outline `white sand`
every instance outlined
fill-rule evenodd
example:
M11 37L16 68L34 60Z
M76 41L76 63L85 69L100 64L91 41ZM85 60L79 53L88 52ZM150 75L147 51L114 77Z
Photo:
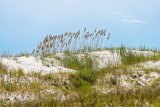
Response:
M151 68L156 69L160 69L160 61L149 61L145 63L140 64L143 66L145 67L143 68Z
M105 50L103 51L99 51L91 52L90 55L94 57L98 64L98 68L103 68L107 66L113 65L117 65L121 64L121 58L119 54L115 52L111 53L110 51Z
M73 71L73 70L65 68L61 66L60 62L53 58L51 59L46 59L48 60L43 62L46 64L42 64L42 60L38 59L38 61L34 56L30 56L28 57L24 57L6 58L0 58L2 59L2 63L8 67L8 69L17 69L21 68L24 72L33 72L31 71L37 72L48 73L53 72L57 72L61 71L64 72ZM117 51L115 51L111 52L107 50L102 50L104 51L98 51L90 52L86 53L95 59L92 59L97 61L94 61L98 63L95 65L99 68L103 68L107 66L113 65L117 65L121 64L121 58ZM132 51L137 54L142 54L146 56L150 56L155 54L151 51ZM155 63L151 62L147 62L147 63L143 65L147 67L152 66L150 67L155 66L156 68L160 68L160 61ZM55 55L62 58L64 57L64 54L60 53ZM76 56L80 56L80 57L84 55L84 53L81 53ZM52 65L51 63L52 61Z
M32 56L28 57L24 57L8 58L0 58L2 59L2 63L6 66L7 66L7 68L11 70L12 69L16 69L16 70L20 68L25 72L27 73L28 72L33 72L31 71L38 72L46 73L59 72L64 72L73 71L73 70L62 67L55 64L54 65L54 66L49 67L42 64L42 62L39 58L39 60L36 60L36 58Z
M153 51L144 51L134 50L130 50L131 52L136 54L137 55L152 56L155 54ZM129 50L128 49L128 51L129 51Z
M49 59L46 59L45 64L46 65L42 64L42 60L38 59L37 59L33 56L29 56L31 57L25 57L7 58L3 58L5 57L0 58L3 64L7 66L8 69L17 69L21 68L25 73L32 72L42 72L42 74L46 74L56 72L62 71L63 72L68 72L75 71L70 69L62 67L60 63L60 62L53 58ZM160 77L160 74L153 71L152 73L152 71L148 74L144 74L146 73L142 71L138 71L133 69L132 74L133 72L134 77L132 76L126 75L122 75L116 78L119 80L121 86L128 88L134 88L138 82L141 86L149 85L156 79ZM111 52L106 50L102 51L97 51L88 53L88 55L89 55L97 61L97 65L99 68L103 68L107 66L121 64L121 58L119 54L115 51ZM7 94L9 93L3 94L5 93L0 93L0 99L5 100L12 101L10 102L21 101L31 101L37 99L37 96L32 93L15 93ZM54 90L49 90L47 89L42 92L43 93L42 95L48 94L49 95L51 94L58 93L58 95L56 94L56 99L64 100L67 99L71 98L71 96L64 96L62 92ZM153 68L160 69L160 61L152 62L154 61L149 61L145 63L140 64L145 68ZM113 88L109 88L94 86L96 89L105 94L115 90ZM150 51L133 51L137 54L142 54L146 56L150 56L155 54L154 53ZM6 83L9 79L11 79L11 83L14 78L12 78L6 75L4 75L4 79ZM102 81L108 81L108 78L112 78L114 76L112 75L107 75L106 78L102 79L99 80ZM62 58L64 57L64 54L60 53L56 55ZM33 78L29 77L28 77L27 81L33 81ZM84 54L79 53L78 56L82 57ZM25 82L26 81L22 79L21 82ZM65 78L64 81L67 81ZM140 74L141 76L138 75Z

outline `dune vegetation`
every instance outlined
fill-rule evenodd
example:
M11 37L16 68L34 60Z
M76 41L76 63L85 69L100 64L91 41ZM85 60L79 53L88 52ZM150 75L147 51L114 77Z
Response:
M142 48L136 49L128 48L123 45L119 47L111 48L106 48L105 43L110 37L110 33L106 33L106 30L95 30L91 34L85 27L82 36L80 31L73 33L65 33L60 36L47 36L44 41L39 44L32 54L24 53L19 54L13 58L24 57L34 56L38 58L45 64L46 59L51 59L53 58L59 61L59 65L74 71L69 72L52 72L44 74L44 73L35 71L31 72L24 72L22 68L16 69L10 69L5 65L3 64L3 60L1 60L0 67L0 106L5 107L72 107L151 107L159 107L160 105L160 51L151 49ZM97 59L98 56L93 56L92 52L99 52L100 54L104 51L110 53L111 55L115 53L120 56L117 60L118 63L112 64L108 62L105 66L102 67ZM151 67L145 67L146 63L150 61L154 63L159 63L159 65ZM55 62L53 61L47 63L46 67L54 66ZM102 44L98 41L104 38ZM83 39L87 39L85 43L83 43ZM3 55L2 59L8 55ZM76 45L82 43L80 44L84 44L79 46ZM102 60L106 58L103 56Z

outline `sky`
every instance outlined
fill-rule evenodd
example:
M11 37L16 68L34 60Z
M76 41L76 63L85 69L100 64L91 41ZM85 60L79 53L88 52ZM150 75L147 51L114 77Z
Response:
M110 46L117 46L123 44L130 47L134 47L144 45L147 47L160 49L160 8L159 3L160 5L160 0L0 0L0 52L5 52L14 53L25 52L23 51L31 52L37 45L41 41L42 41L45 36L51 34L59 34L68 31L77 31L86 27L91 30L98 29L102 29L106 28L107 30L111 32L111 37L107 44Z

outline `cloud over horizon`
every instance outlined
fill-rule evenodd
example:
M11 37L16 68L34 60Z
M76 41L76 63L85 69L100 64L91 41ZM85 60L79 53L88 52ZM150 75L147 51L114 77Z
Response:
M137 19L129 19L125 18L121 20L123 21L122 22L128 23L132 23L135 24L133 23L137 24L135 23L140 24L146 24L147 22L143 20Z

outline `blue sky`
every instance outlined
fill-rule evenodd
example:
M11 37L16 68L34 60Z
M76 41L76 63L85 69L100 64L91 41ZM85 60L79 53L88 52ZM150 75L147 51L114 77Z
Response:
M148 47L159 48L160 50L160 29L159 31L160 25L160 0L0 0L0 52L7 51L11 53L16 53L20 52L25 51L31 52L36 46L46 35L51 34L57 34L62 33L68 31L76 31L85 27L88 27L89 29L102 28L107 28L111 33L111 39L109 40L108 45L116 46L122 43L128 46L132 46L145 45Z

